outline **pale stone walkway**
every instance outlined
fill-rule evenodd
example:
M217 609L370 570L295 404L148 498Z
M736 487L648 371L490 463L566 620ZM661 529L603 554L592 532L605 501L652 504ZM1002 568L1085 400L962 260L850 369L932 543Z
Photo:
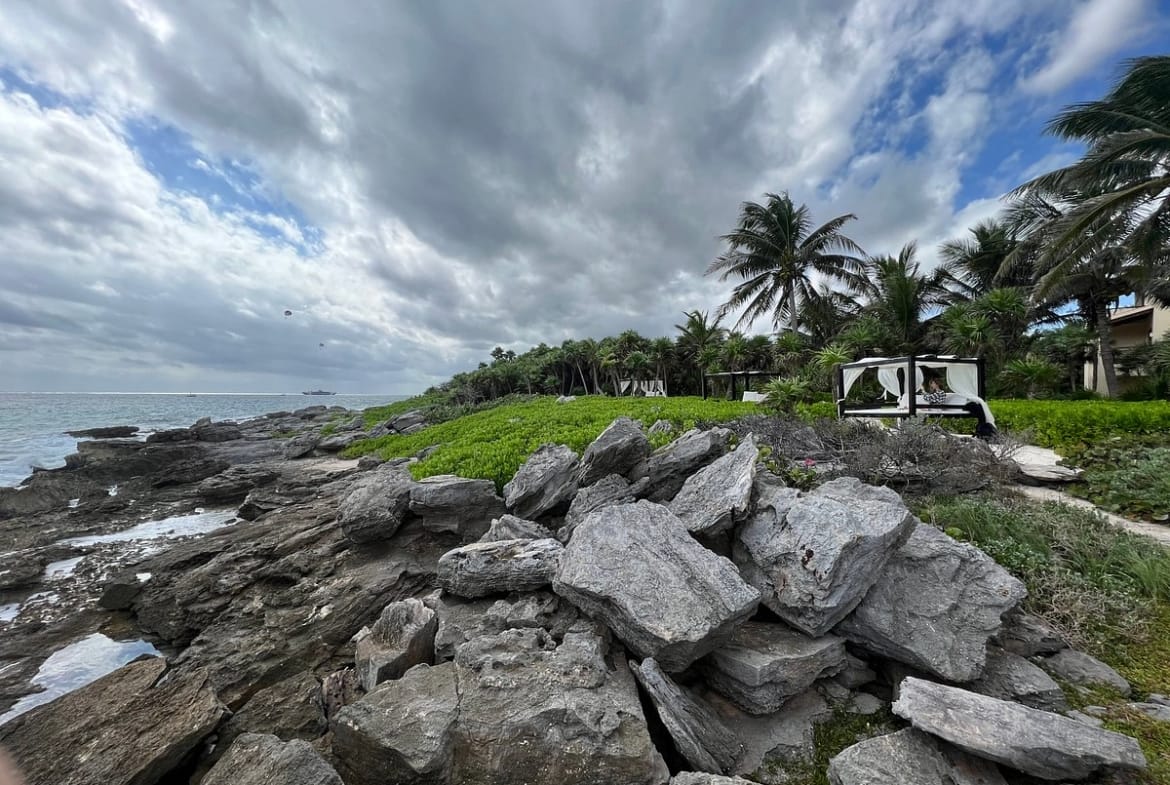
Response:
M1089 501L1072 496L1054 488L1025 486L1020 485L1015 488L1022 494L1030 498L1042 501L1055 501L1079 508L1097 512L1109 522L1130 532L1151 538L1170 548L1170 527L1146 522L1133 521L1100 509Z

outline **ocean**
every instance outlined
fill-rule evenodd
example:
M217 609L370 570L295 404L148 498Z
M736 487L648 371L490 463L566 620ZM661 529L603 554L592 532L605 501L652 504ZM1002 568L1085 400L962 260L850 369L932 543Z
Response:
M319 404L357 410L403 400L405 396L383 395L359 395L307 396L299 394L200 394L193 396L181 394L59 393L0 393L0 487L17 485L30 474L34 465L49 468L63 467L65 456L76 451L77 438L68 436L65 431L117 425L138 425L144 433L190 425L206 415L214 420L244 420L276 411L288 411Z

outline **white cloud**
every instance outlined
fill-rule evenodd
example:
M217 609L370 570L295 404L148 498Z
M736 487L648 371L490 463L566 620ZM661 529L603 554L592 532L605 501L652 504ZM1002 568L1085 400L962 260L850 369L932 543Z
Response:
M1049 59L1039 70L1026 78L1023 83L1024 90L1035 93L1050 94L1060 91L1096 69L1123 46L1147 30L1152 18L1149 0L1087 0L1073 12L1065 30L1053 38L1048 49Z

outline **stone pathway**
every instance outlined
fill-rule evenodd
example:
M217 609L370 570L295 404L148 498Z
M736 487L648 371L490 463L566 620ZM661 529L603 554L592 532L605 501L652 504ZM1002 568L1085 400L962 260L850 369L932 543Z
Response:
M1089 501L1075 497L1054 488L1025 486L1019 485L1016 490L1027 497L1041 501L1053 501L1096 512L1103 516L1107 521L1132 533L1151 538L1170 548L1170 527L1146 522L1135 521L1101 510Z

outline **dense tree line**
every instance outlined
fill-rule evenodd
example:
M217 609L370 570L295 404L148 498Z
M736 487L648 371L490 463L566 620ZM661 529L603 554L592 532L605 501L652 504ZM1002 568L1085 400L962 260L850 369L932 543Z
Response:
M1149 395L1166 397L1170 374L1170 339L1118 355L1110 342L1109 307L1121 296L1134 292L1138 301L1170 305L1170 56L1131 60L1115 87L1101 100L1068 107L1049 124L1048 132L1087 148L1077 163L1032 179L1009 194L1003 213L940 247L941 267L924 271L913 242L891 255L869 255L845 233L855 215L842 214L817 227L806 205L798 205L785 193L767 193L762 203L744 202L736 228L721 238L727 247L706 272L736 282L727 301L715 313L687 312L673 335L649 339L631 331L598 340L566 341L557 348L542 344L519 355L498 348L477 370L455 376L445 387L460 402L475 402L515 392L621 394L621 380L662 379L670 395L702 393L705 373L753 369L779 374L773 390L790 397L828 388L832 366L863 356L940 353L985 357L994 395L1072 394L1081 389L1084 364L1098 353L1109 395L1118 394L1117 369L1146 373ZM750 335L742 331L763 320L770 321L774 335Z

